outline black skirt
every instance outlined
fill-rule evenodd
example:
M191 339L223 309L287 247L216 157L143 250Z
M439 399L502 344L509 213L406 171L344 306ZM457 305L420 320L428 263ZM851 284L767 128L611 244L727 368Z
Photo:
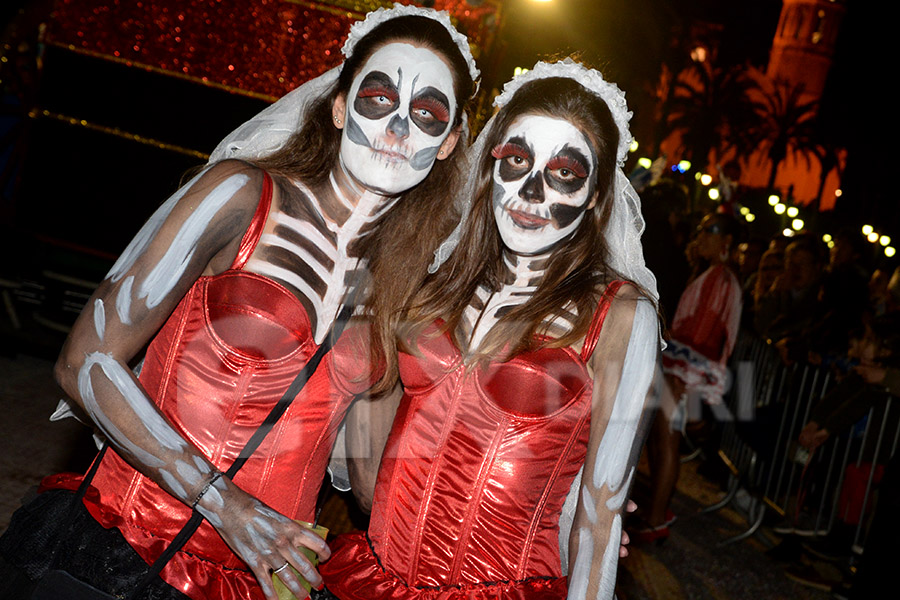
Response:
M51 569L61 569L80 580L117 597L126 598L144 577L148 566L115 528L106 529L94 520L81 502L73 509L74 492L62 490L51 490L40 494L32 501L18 509L12 516L9 527L0 539L0 600L18 600L28 598L32 585ZM140 600L191 600L159 578L141 594Z

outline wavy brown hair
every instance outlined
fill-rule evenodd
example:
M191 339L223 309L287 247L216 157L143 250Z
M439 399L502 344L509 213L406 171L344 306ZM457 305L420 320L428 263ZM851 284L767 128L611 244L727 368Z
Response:
M593 144L598 162L594 183L598 199L570 238L560 243L548 259L545 275L534 294L528 301L504 314L481 345L474 360L479 362L515 354L534 346L535 335L545 333L542 323L563 314L570 301L577 309L577 319L571 332L543 344L558 347L571 345L585 335L603 288L609 281L622 277L608 265L609 248L602 233L610 215L619 133L607 104L571 78L546 78L525 83L497 114L475 168L476 184L471 213L457 248L437 273L427 278L409 310L401 339L406 349L428 324L443 318L443 330L451 332L460 348L465 348L459 326L463 313L482 283L492 290L499 289L506 268L502 256L503 246L495 221L492 204L492 174L494 163L490 150L501 142L511 124L521 115L541 115L568 120L581 130Z
M367 260L368 270L368 293L364 308L372 323L372 364L386 364L385 372L371 392L378 393L389 389L397 380L396 353L396 330L402 311L421 284L435 249L456 225L459 215L450 199L462 180L467 142L462 136L448 159L436 161L429 175L419 184L403 194L393 207L375 223L371 230L350 248L350 252ZM460 129L465 108L473 90L468 64L447 30L433 19L419 16L401 16L380 24L358 42L352 54L344 63L334 89L307 108L303 126L277 152L254 162L260 168L314 185L324 183L338 160L341 132L332 124L332 105L339 95L348 96L354 78L371 55L382 46L394 42L412 43L433 50L446 61L453 75L456 103L459 108L452 126Z

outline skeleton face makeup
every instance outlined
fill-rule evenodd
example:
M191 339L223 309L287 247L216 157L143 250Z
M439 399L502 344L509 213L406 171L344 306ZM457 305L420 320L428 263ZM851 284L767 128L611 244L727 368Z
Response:
M357 181L370 190L389 195L397 194L413 187L426 177L438 155L441 145L448 136L457 110L450 68L434 51L404 43L390 43L373 53L353 82L347 101L347 121L342 134L340 157L345 168Z
M597 166L596 154L591 143L583 133L567 120L538 115L525 115L515 120L509 128L502 143L492 150L495 161L493 175L493 203L495 219L503 242L512 251L519 254L531 255L545 252L572 233L578 227L594 195L594 176Z

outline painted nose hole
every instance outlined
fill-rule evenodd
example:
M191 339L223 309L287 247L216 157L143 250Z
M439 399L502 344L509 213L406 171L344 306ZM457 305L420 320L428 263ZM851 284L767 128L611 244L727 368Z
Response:
M389 122L387 126L387 131L394 134L397 138L404 138L409 136L409 120L406 118L402 118L398 115L394 115Z
M533 203L540 203L544 201L544 196L543 179L540 173L534 172L525 182L519 192L519 196L525 201Z

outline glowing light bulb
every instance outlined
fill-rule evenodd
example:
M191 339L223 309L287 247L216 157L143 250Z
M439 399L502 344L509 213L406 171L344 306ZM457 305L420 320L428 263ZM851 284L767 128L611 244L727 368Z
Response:
M748 213L749 215L750 210L748 207L744 206L743 205L740 209L740 214L746 216Z
M833 239L831 235L827 233L822 236L822 241L827 243L832 241Z
M650 169L652 165L652 160L646 157L641 157L643 158L638 159L638 165L646 169Z
M863 225L862 230L862 234L866 236L867 236L873 232L874 228L870 225Z
M705 186L709 186L712 181L712 176L708 174L702 174L700 177L700 182Z
M787 228L783 230L783 235L786 237L792 237L794 236L794 232L791 228Z
M871 231L867 236L868 241L872 243L874 243L878 241L880 236L877 232Z
M774 211L775 213L780 215L785 213L787 206L781 203L779 203L774 206Z
M746 216L745 214L745 218L747 222L751 222L755 221L756 216L752 213L748 213Z
M633 139L630 145L629 150L630 152L634 152L638 149L639 145L637 140Z
M771 206L775 206L780 203L780 197L776 195L770 195L768 198L768 204Z
M889 258L894 256L896 252L895 248L891 246L887 246L884 250L885 255Z
M792 222L792 228L797 231L799 231L803 228L804 224L804 220L797 218L799 219L794 219Z
M886 235L882 235L879 239L879 243L883 246L887 246L891 243L891 239L890 237Z
M799 212L798 208L794 206L791 206L786 209L787 216L792 218L796 217L800 213Z
M716 188L710 188L708 191L708 195L710 199L714 200L718 200L720 196L719 190Z

